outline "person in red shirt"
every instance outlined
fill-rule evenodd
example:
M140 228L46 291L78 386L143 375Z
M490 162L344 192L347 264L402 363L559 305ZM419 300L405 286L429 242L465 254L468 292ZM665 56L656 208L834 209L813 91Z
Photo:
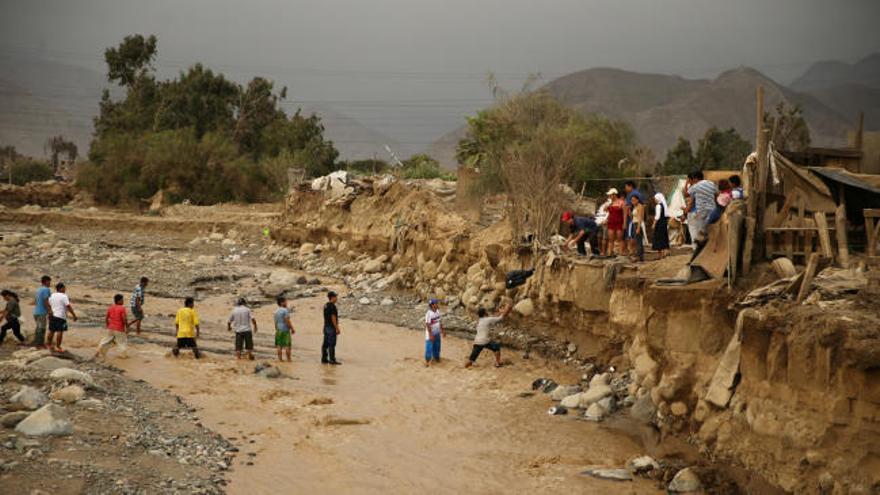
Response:
M623 235L625 206L625 200L621 198L616 188L612 188L606 193L611 202L608 208L607 227L608 233L605 251L605 256L613 256L619 242L620 248L618 254L626 255L626 245L623 241Z
M95 357L96 360L102 360L106 358L107 351L111 345L115 345L119 347L120 357L124 358L127 357L127 331L128 325L126 309L124 303L124 297L121 293L114 296L114 304L108 308L105 318L107 333L100 342Z

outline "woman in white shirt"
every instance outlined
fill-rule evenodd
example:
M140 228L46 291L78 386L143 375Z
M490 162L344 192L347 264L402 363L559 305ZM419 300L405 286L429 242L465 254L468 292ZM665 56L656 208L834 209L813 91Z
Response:
M655 205L655 214L653 224L653 231L652 248L659 253L661 259L666 257L669 249L668 222L669 214L667 205L663 193L657 192L654 197Z

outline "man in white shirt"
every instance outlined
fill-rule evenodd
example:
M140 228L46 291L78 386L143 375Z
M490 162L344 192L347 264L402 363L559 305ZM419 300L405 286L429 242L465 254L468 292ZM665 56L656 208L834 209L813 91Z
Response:
M65 351L61 346L63 338L63 333L68 330L67 313L69 312L75 322L77 317L70 303L69 298L66 293L66 286L62 283L56 284L56 292L50 296L48 300L51 311L49 316L48 335L46 342L47 348L53 349L52 342L53 336L57 335L54 350L60 353Z
M495 367L501 367L501 361L500 344L490 339L490 326L499 322L509 315L512 308L512 304L507 304L504 308L493 316L488 316L488 312L483 308L478 308L478 322L476 328L476 334L472 351L465 365L466 368L471 367L475 362L484 348L487 348L494 352L495 358Z
M228 331L235 331L235 354L237 359L241 358L242 349L246 351L249 360L254 360L253 349L253 333L257 332L257 323L252 314L250 309L246 306L246 302L244 298L239 298L228 319Z
M441 316L437 299L431 299L429 302L429 309L426 313L425 320L426 329L425 362L426 367L431 365L432 361L440 363L441 337L445 337L445 332L441 320Z

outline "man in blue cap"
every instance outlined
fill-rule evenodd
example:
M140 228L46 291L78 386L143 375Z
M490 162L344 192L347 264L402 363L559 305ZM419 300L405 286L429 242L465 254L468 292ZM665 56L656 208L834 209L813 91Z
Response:
M432 361L440 363L441 341L441 336L445 339L445 332L441 320L441 316L437 299L431 299L429 302L429 308L426 313L425 320L426 329L425 362L426 367L430 366Z

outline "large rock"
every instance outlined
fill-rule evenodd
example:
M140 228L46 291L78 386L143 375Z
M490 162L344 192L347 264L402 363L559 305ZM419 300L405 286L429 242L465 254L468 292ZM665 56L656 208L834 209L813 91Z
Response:
M578 393L563 398L560 402L560 405L570 409L579 408L580 404L582 393Z
M591 388L595 386L602 385L609 385L611 381L611 377L610 373L601 373L594 375L591 379L589 384Z
M594 469L589 469L581 473L582 475L586 475L601 479L620 481L632 481L633 478L631 473L627 469L611 468L592 468Z
M478 285L482 280L482 267L479 262L472 264L468 269L466 276L469 283L473 285Z
M276 269L271 272L269 278L269 282L273 285L287 287L294 286L297 282L297 276L285 270Z
M627 468L634 474L641 474L660 469L660 465L656 460L649 456L640 456L629 460L627 463Z
M30 366L40 369L50 371L61 368L68 368L72 363L68 360L62 359L52 356L47 356L49 357L44 357L30 363Z
M577 385L569 385L565 386L560 386L551 392L550 397L553 400L561 401L564 398L581 392L581 387Z
M646 353L639 354L635 359L634 368L636 375L636 380L640 385L644 379L649 376L654 376L656 380L656 373L658 369L658 363L655 361Z
M19 391L10 398L10 402L17 407L24 409L33 410L42 406L48 402L48 397L42 392L36 388L25 385L24 384Z
M688 411L688 406L682 402L678 401L671 404L670 409L671 413L676 416L685 416Z
M513 309L518 313L524 316L531 316L534 312L534 304L530 298L525 298L516 304Z
M15 430L20 433L31 436L62 435L70 435L73 430L73 425L68 419L68 415L65 409L57 405L51 403L46 405L34 412L17 424Z
M299 254L302 255L307 255L313 253L315 249L315 244L311 243L304 243L300 246L299 250Z
M76 370L68 368L60 368L50 372L50 377L57 380L62 380L78 382L89 387L94 387L97 385L89 374Z
M608 410L604 407L597 401L591 404L587 409L584 415L585 419L593 421L601 421L608 414Z
M384 262L378 258L377 259L373 259L366 262L364 266L364 272L372 274L373 273L377 273L382 271L384 266Z
M14 411L0 416L0 425L7 428L13 428L20 422L32 413L25 411Z
M13 352L12 358L25 364L30 363L44 357L51 356L51 351L47 349L41 349L28 348L22 349Z
M667 487L669 492L674 493L691 493L700 492L702 489L701 481L694 471L690 468L686 468L678 471Z
M596 386L592 386L585 392L581 395L580 404L580 408L586 409L594 403L612 394L613 392L610 386L601 384L597 384Z
M420 270L424 278L428 280L433 279L437 275L438 271L437 263L432 260L427 260L424 264L420 266Z
M649 394L645 394L637 399L630 410L631 417L644 424L651 424L656 413L656 408Z
M85 397L85 391L80 385L70 385L51 393L50 396L53 400L58 400L67 403L73 403Z
M267 363L262 363L255 366L255 373L260 376L267 378L278 378L282 376L282 372L277 366Z

